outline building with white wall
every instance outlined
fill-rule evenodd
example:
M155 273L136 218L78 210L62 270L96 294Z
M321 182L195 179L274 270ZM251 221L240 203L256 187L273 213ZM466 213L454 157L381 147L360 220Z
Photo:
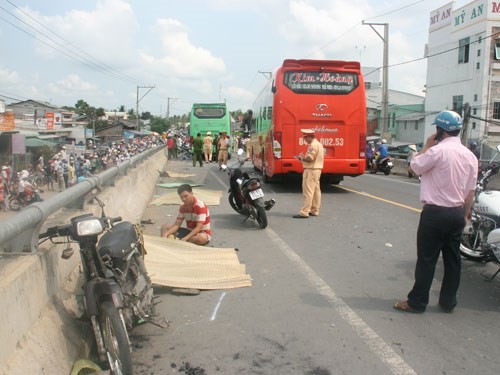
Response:
M484 0L475 0L462 7L454 9L455 2L451 2L430 13L429 35L426 52L427 62L427 76L425 110L426 114L425 139L435 131L435 126L431 124L436 114L445 109L455 110L461 114L469 106L471 118L466 123L464 134L466 140L483 140L497 131L496 121L500 125L500 1Z

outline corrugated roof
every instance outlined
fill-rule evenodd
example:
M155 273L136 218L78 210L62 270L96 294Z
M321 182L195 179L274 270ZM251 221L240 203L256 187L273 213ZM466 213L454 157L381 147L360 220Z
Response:
M31 137L33 138L27 138L25 139L25 143L26 147L31 147L31 148L48 146L49 147L53 147L57 144L56 143L44 140L37 138Z
M410 114L409 114L397 117L396 121L413 121L420 120L425 118L425 114L423 113L412 113Z

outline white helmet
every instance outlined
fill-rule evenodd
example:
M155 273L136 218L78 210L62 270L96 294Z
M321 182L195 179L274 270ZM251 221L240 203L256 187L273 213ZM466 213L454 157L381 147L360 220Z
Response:
M381 140L382 144L386 144L387 142L387 140L385 139L383 139Z

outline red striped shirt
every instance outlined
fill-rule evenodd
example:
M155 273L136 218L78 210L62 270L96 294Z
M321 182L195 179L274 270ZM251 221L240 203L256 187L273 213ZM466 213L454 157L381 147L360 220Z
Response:
M179 209L178 220L186 220L186 224L188 229L194 229L198 223L203 223L202 232L206 233L207 235L211 236L210 218L210 214L207 205L202 201L195 198L194 199L194 203L191 210L189 208L187 204L181 205Z

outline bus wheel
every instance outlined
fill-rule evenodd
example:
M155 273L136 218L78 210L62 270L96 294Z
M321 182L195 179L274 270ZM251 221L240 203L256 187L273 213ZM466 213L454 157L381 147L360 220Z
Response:
M262 180L267 184L272 182L270 176L269 178L266 172L266 166L267 165L263 164L262 169Z

